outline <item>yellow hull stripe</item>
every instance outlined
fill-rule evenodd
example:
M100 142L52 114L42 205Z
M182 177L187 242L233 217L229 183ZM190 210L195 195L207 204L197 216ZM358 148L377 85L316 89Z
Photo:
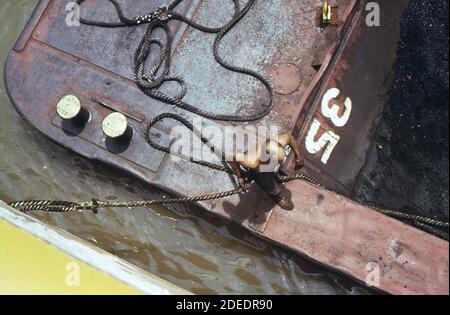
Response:
M139 291L71 256L59 250L55 247L9 223L0 218L0 294L139 294Z

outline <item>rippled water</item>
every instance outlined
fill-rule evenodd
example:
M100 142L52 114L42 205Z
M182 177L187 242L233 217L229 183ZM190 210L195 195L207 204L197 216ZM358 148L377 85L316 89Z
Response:
M175 207L172 211L165 208L156 207L152 209L118 210L102 210L97 216L91 213L75 214L34 214L41 220L64 229L106 250L186 289L196 293L245 294L353 294L368 293L366 289L328 271L321 269L291 253L287 253L252 236L238 227L231 226L215 218L195 215L198 211L194 208ZM13 110L2 82L0 86L0 199L8 202L20 199L58 199L78 201L94 198L113 200L152 198L159 194L154 189L108 167L91 162L51 142L28 126ZM38 0L0 0L0 60L2 64Z

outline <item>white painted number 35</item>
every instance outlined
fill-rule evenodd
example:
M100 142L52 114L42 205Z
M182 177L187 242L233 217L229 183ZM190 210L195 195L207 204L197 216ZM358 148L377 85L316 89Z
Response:
M323 164L327 164L334 149L340 140L340 136L331 130L324 132L319 138L318 135L322 126L319 120L315 119L312 123L306 138L305 143L307 151L312 154L316 154L323 151L321 159ZM352 110L352 102L348 96L344 102L343 111L340 106L331 102L340 95L340 90L336 88L331 88L324 94L321 105L321 110L324 117L330 119L334 126L339 127L343 127L348 123Z

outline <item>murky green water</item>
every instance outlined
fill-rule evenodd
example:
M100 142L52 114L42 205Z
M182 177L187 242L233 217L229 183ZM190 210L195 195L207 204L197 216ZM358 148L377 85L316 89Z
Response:
M64 229L106 250L186 289L198 293L247 294L355 294L368 292L367 290L327 271L321 269L291 253L287 253L255 238L239 228L231 226L215 218L195 216L196 209L174 207L175 212L164 208L125 210L103 210L97 216L91 213L58 215L34 214L41 220ZM158 193L153 189L127 176L105 166L93 163L51 142L28 126L13 110L2 82L0 86L0 199L8 202L20 199L57 199L79 201L94 198L110 200L131 200L155 197ZM4 63L8 53L38 0L0 0L0 63Z

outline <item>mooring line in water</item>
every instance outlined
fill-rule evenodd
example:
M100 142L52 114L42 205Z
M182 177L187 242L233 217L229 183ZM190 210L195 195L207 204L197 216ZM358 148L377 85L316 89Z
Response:
M131 201L116 202L102 201L95 199L89 202L80 203L74 202L50 200L40 200L18 201L10 203L8 205L24 213L34 211L39 211L61 213L84 211L96 211L102 208L127 208L148 207L154 205L162 205L175 204L192 203L226 198L235 195L248 192L252 184L248 184L246 187L242 187L225 192L188 197L155 199L151 200ZM302 179L313 184L320 185L312 179L302 174L296 174L281 178L279 182L284 183L298 179Z
M100 209L109 208L127 208L148 207L154 205L158 205L179 204L221 199L235 195L248 192L252 184L250 184L246 187L232 190L226 192L196 196L192 197L159 199L135 201L115 202L109 202L94 200L89 202L81 203L62 201L43 200L27 201L15 201L8 205L24 213L34 211L39 211L61 213L88 211L96 212ZM449 228L449 223L425 217L405 213L390 209L382 208L369 204L360 204L385 215L392 217L410 221L414 225L427 231L448 241L449 239L448 234L435 228ZM301 180L341 196L336 192L319 183L310 177L299 173L283 177L279 179L279 183L286 183L295 180Z
M176 198L167 198L150 200L115 202L101 201L95 199L89 202L80 203L63 201L42 200L30 201L19 201L11 203L8 205L23 212L39 211L62 213L85 211L91 211L96 212L100 209L109 208L126 208L149 207L153 205L185 204L226 198L232 196L248 192L254 183L249 183L244 187L240 187L229 191L196 196ZM414 225L446 240L450 240L448 234L435 228L449 228L449 223L430 218L409 214L395 210L379 207L373 204L366 204L353 200L353 201L380 213L388 216L409 221ZM147 126L145 133L145 138L149 145L155 149L166 153L175 154L168 148L160 145L152 140L150 136L150 131L155 124L165 119L173 119L181 123L199 137L202 142L210 148L213 153L217 156L220 151L211 144L208 139L202 136L189 121L176 114L166 113L155 117ZM278 183L287 183L296 180L301 180L337 195L342 196L341 194L306 175L300 173L296 173L291 175L278 178ZM233 175L234 173L227 165L226 158L223 152L218 157L224 165L220 165L204 161L193 160L195 159L177 153L177 155L192 162L211 169L221 171Z

